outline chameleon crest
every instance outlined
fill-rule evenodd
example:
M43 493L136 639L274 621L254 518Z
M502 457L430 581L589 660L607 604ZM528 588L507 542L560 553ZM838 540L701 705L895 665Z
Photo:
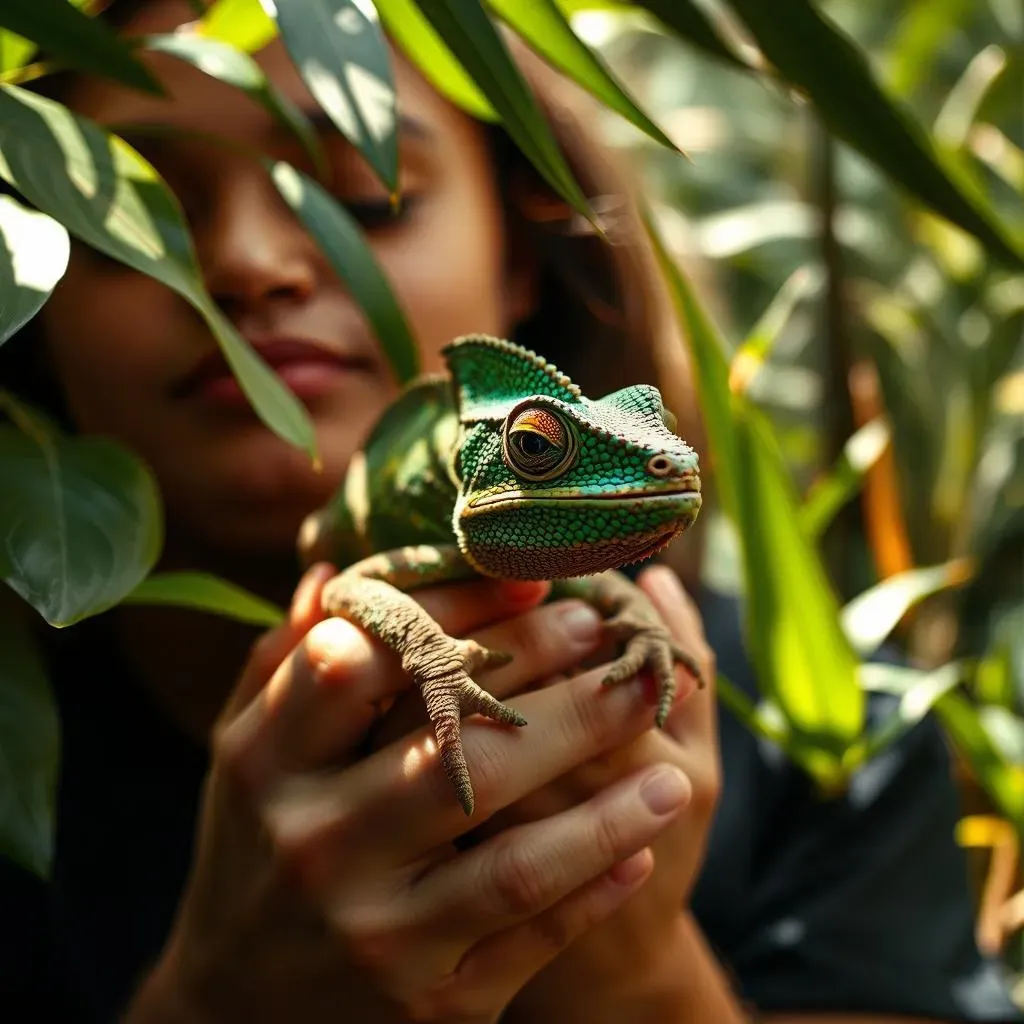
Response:
M444 351L455 383L463 433L453 465L460 486L452 526L464 557L482 574L503 578L554 579L592 574L649 557L693 523L701 506L697 453L669 429L670 417L655 386L632 386L597 400L588 399L567 377L541 357L512 343L480 335L458 339Z

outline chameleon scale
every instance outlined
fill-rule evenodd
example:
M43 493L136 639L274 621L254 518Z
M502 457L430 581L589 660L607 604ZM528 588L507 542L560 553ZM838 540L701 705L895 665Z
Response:
M698 455L669 427L674 421L655 386L633 385L594 401L544 357L508 341L481 334L457 338L443 351L450 374L421 378L405 389L380 418L329 505L306 520L298 545L303 564L325 559L341 569L322 593L325 612L351 619L393 649L423 695L438 743L440 760L467 815L473 812L473 790L461 740L461 718L474 711L507 725L526 725L520 714L494 698L473 680L473 674L508 660L472 641L449 637L410 595L418 587L482 575L496 578L555 581L553 596L572 594L592 603L604 616L606 632L623 646L604 679L607 685L630 678L645 667L652 671L660 693L656 721L663 724L675 695L677 661L701 681L695 660L673 641L644 593L616 569L654 554L694 522L701 506Z

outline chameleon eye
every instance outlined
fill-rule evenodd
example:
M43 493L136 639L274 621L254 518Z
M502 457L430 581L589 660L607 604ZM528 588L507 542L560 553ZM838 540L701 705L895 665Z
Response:
M508 425L505 435L504 451L506 462L515 473L529 480L540 481L551 479L566 471L576 454L576 442L575 435L565 422L551 409L544 407L530 407L516 414Z

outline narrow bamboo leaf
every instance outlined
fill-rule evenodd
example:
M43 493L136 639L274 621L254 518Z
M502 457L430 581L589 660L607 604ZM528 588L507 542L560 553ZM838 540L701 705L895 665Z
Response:
M277 162L270 166L271 176L281 195L302 221L369 320L400 382L408 382L420 372L418 348L405 315L358 224L345 209L314 181L287 163Z
M749 71L751 67L737 55L729 44L722 38L714 24L704 11L691 0L637 0L637 5L649 11L681 37L709 55L731 66Z
M968 764L981 786L1024 838L1024 767L1008 763L990 738L981 721L978 709L961 693L949 692L936 702L935 709L946 733Z
M761 0L731 0L731 6L741 15L763 53L785 78L809 96L829 130L865 155L912 196L977 237L995 257L1007 263L1024 265L1024 245L1007 235L982 194L968 182L947 155L942 157L928 134L910 112L882 90L861 51L808 0L780 0L770 5Z
M389 35L425 76L440 92L471 115L485 121L497 121L497 114L473 80L424 16L414 0L374 0L374 4Z
M277 23L282 41L314 98L342 134L359 150L392 195L398 192L398 148L396 94L388 48L372 4L350 0L265 0L265 5Z
M70 240L63 226L50 217L27 209L10 196L0 196L0 345L10 337L38 312L66 270L70 252Z
M231 582L208 574L195 572L154 573L145 579L126 596L124 603L153 605L157 604L190 608L228 617L249 624L271 627L280 623L286 614L281 609Z
M197 36L177 33L147 36L142 44L147 49L170 54L195 67L209 76L243 91L264 108L299 140L320 175L326 172L326 158L316 132L308 117L283 93L270 82L254 59L226 43Z
M0 177L8 181L32 204L64 225L70 234L114 259L152 277L178 293L204 316L258 415L276 435L316 456L313 424L301 403L217 309L205 288L186 223L177 200L153 167L125 142L58 103L14 86L0 86Z
M192 30L202 38L224 42L245 53L252 53L262 49L278 35L277 23L265 11L259 0L215 0L202 17L192 24Z
M25 66L37 50L36 44L12 32L0 29L0 76Z
M660 145L681 153L679 148L648 116L636 103L599 57L576 35L554 0L487 0L488 6L535 50L553 66L561 70L609 108L617 112Z
M46 880L50 875L55 837L55 800L59 763L60 729L55 701L39 655L23 616L15 613L9 593L0 596L0 854Z
M842 627L854 649L864 658L875 653L910 608L925 597L944 589L964 583L970 576L969 564L962 558L939 565L911 570L890 577L852 599L842 610Z
M800 509L800 524L806 535L813 540L820 538L836 514L857 492L866 473L879 459L890 443L891 429L883 418L876 418L858 429L845 444L842 453L834 466L814 484Z
M1004 707L996 706L983 706L979 708L979 719L992 744L1007 762L1018 767L1024 767L1024 719Z
M864 697L857 680L858 663L839 625L839 607L819 557L799 526L797 498L786 468L771 441L767 422L752 406L739 399L735 402L737 453L736 479L739 496L738 524L743 544L746 582L748 634L751 652L764 685L795 730L838 759L859 736L864 723Z
M101 20L89 17L66 0L5 0L0 7L0 26L35 43L52 58L74 68L95 74L156 95L163 95L163 90L147 69L133 57L130 46Z
M993 44L986 47L974 56L947 96L933 124L933 134L938 141L954 148L964 145L984 98L1008 65L1006 53L999 47Z
M886 48L887 81L890 89L898 96L909 96L932 70L943 47L952 42L961 30L961 26L973 8L975 0L929 0L929 2L912 4L902 11L898 20L894 19L894 27Z
M0 539L5 555L6 583L55 627L66 626L114 606L152 570L162 546L162 515L157 485L144 465L120 447L105 439L53 437L37 430L31 436L13 427L0 427Z
M531 92L515 64L506 46L479 0L416 0L421 10L488 99L508 133L538 171L565 200L592 223L596 224L588 203Z

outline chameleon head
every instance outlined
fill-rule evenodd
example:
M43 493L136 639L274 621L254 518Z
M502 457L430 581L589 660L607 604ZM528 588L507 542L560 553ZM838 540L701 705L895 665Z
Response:
M563 397L533 393L514 403L501 420L486 418L464 424L465 434L454 470L462 483L453 522L464 555L481 573L507 578L550 579L595 573L645 559L660 549L694 522L702 505L697 453L672 431L673 417L663 407L659 391L651 386L638 384L593 402L575 391Z

